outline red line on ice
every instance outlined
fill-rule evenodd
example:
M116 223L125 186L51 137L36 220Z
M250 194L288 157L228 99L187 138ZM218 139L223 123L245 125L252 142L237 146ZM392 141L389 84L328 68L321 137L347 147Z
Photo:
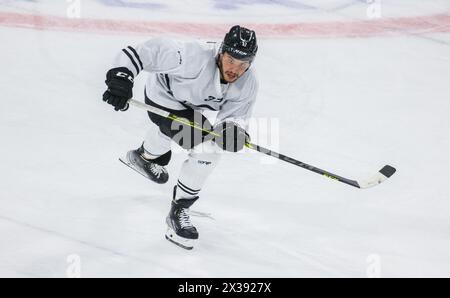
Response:
M316 38L339 37L364 37L390 35L450 32L450 14L437 14L428 16L385 18L372 20L343 22L339 21L328 22L277 24L243 24L255 29L259 36L265 38ZM191 23L138 21L95 19L71 19L57 16L8 12L0 12L0 25L4 26L47 30L89 32L116 34L130 34L155 35L163 33L201 37L222 38L223 34L232 24Z

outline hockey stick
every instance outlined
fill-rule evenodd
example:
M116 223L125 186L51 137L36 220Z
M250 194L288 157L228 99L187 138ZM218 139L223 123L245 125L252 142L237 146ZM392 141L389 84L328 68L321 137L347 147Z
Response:
M367 188L375 186L386 180L396 172L395 168L389 165L386 165L371 178L366 180L352 180L321 169L268 149L253 143L247 143L244 145L248 148L262 153L303 168L334 180L350 185L357 188ZM132 99L130 99L128 103L132 105L169 119L192 127L215 136L221 136L213 131L207 130L197 124L163 110Z

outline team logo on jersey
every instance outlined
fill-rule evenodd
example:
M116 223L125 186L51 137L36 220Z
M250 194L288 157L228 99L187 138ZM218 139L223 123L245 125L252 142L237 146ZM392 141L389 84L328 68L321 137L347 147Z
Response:
M208 98L203 100L209 102L210 102L210 101L219 103L223 101L223 98L217 98L213 96L208 96Z

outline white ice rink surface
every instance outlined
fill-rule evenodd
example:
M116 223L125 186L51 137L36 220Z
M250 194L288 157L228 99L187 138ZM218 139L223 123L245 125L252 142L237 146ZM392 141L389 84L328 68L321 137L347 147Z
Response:
M143 41L153 34L105 34L82 31L34 29L1 24L5 12L30 13L37 15L64 15L67 3L55 5L50 1L0 1L0 93L2 98L0 112L0 277L64 277L73 269L71 255L79 256L82 277L364 277L374 275L385 277L450 276L450 23L439 32L397 33L393 36L281 38L260 38L257 66L261 86L254 117L276 118L279 123L279 152L350 178L370 176L386 164L391 164L399 170L391 179L373 189L359 190L282 162L264 164L260 154L226 154L204 188L194 210L210 213L211 217L192 217L200 233L200 243L191 251L182 250L164 239L165 217L169 211L172 189L186 153L175 153L169 166L170 180L166 185L156 185L123 166L117 159L123 153L140 145L149 120L145 112L132 108L124 114L115 112L101 100L105 74L114 55L125 46ZM135 8L104 8L106 1L82 1L81 13L90 18L103 17L153 20L231 23L245 21L244 10L252 23L263 17L263 22L344 21L366 20L366 1L302 1L303 8L272 5L276 18L270 18L268 5L243 5L230 9L211 6L222 1L198 1L194 15L176 8L174 0L159 12ZM381 18L449 14L449 1L385 1L381 2ZM142 99L144 78L142 74L134 88L135 98Z

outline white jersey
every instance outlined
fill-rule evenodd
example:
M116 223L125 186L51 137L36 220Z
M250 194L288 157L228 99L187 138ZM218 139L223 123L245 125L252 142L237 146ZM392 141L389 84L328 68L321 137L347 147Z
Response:
M136 76L142 71L150 72L146 84L146 94L149 99L162 106L176 110L181 110L190 107L196 110L209 110L218 111L217 122L227 120L234 121L246 128L255 102L258 89L258 84L253 66L236 81L228 84L221 84L219 68L216 63L218 48L215 43L203 43L196 41L180 42L163 38L154 38L134 47L127 47L118 54L114 62L114 67L126 67Z

